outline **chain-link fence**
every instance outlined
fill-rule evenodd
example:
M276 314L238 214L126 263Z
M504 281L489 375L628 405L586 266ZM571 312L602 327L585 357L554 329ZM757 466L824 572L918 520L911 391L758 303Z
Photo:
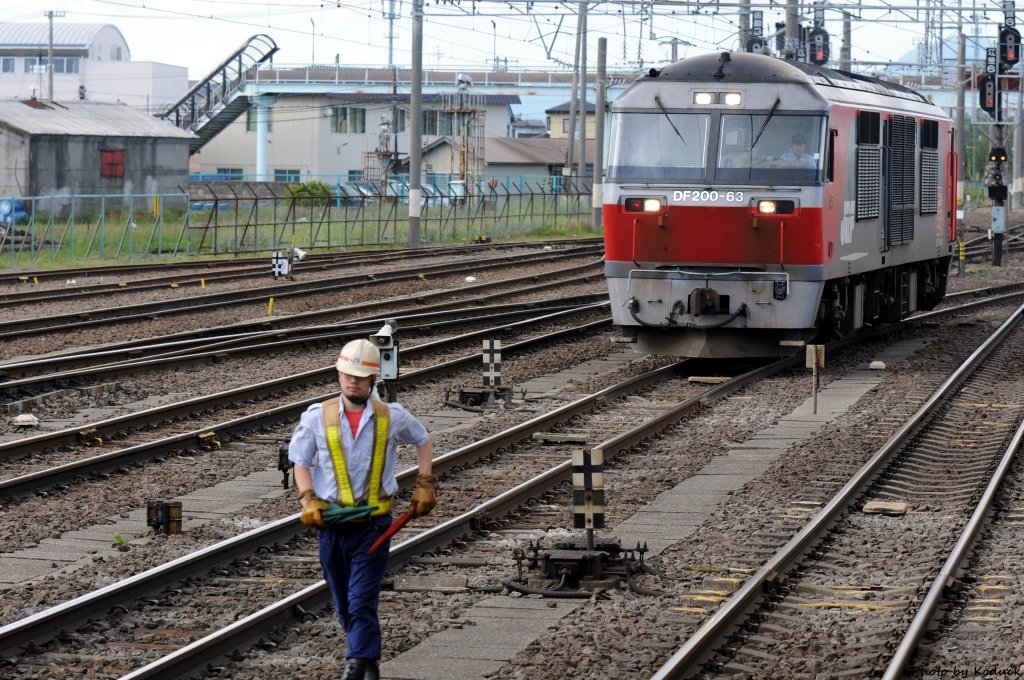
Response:
M52 263L63 264L86 261L135 261L192 256L218 256L263 253L293 246L308 250L409 244L409 184L395 180L386 183L304 184L235 182L193 183L188 194L104 196L52 196L0 201L0 267ZM505 239L520 236L567 236L591 234L591 187L588 181L560 177L514 178L493 177L476 181L424 185L420 202L419 237L422 244L467 242L480 238Z

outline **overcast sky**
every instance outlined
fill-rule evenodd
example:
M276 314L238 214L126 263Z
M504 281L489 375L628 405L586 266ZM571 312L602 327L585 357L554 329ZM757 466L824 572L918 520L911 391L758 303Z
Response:
M254 34L268 34L280 48L274 60L278 64L334 64L388 64L389 25L394 25L393 62L399 65L411 64L411 3L407 0L277 0L272 2L249 0L4 0L0 5L0 22L45 22L47 9L67 13L56 22L113 23L124 33L134 61L152 61L188 67L190 78L202 78ZM536 2L528 9L525 0L508 3L465 0L425 0L423 67L491 66L496 57L511 68L543 69L573 63L577 3ZM593 4L588 25L588 61L594 67L598 37L607 37L609 68L644 69L669 62L676 39L678 57L715 50L737 48L735 15L694 15L659 7L653 20L636 12L633 5ZM924 34L923 23L887 23L877 11L871 21L856 21L853 26L853 56L856 61L896 61L916 48ZM826 27L832 36L833 59L838 58L842 21L837 12L826 12ZM763 14L766 30L784 19L783 2ZM1002 13L992 10L980 25L982 34L994 34ZM993 8L999 5L993 0L965 0L962 4ZM393 5L395 21L387 20Z

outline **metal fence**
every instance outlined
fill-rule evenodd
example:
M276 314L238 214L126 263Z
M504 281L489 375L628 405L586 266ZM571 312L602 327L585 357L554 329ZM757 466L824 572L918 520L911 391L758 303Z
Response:
M51 262L60 264L90 260L136 261L190 256L218 256L263 253L293 246L308 250L408 244L409 238L409 184L396 180L387 183L299 184L237 182L191 183L189 194L84 195L35 197L0 201L0 267ZM522 235L579 235L591 231L591 187L588 181L560 177L508 178L493 177L471 182L424 185L420 205L419 236L422 243L466 242L480 237L507 238Z

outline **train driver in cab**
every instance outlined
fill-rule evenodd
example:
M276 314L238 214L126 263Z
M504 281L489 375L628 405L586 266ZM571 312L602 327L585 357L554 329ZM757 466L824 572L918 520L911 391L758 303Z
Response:
M791 146L789 150L781 154L779 158L784 161L792 161L806 163L812 166L816 165L814 157L806 152L806 140L804 136L800 134L795 134L791 140Z

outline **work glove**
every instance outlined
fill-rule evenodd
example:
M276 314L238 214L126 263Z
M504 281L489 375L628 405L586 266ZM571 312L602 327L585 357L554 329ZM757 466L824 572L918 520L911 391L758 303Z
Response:
M417 475L417 482L411 500L410 509L412 509L415 517L420 517L428 514L436 506L436 495L435 490L437 477L431 474L421 474Z
M302 507L301 521L305 526L322 528L324 524L322 513L328 506L327 502L317 497L312 489L308 489L299 495L298 499Z
M378 506L361 505L354 507L346 507L340 506L334 503L329 503L326 508L321 514L324 523L328 525L343 524L341 523L363 520L369 517Z

